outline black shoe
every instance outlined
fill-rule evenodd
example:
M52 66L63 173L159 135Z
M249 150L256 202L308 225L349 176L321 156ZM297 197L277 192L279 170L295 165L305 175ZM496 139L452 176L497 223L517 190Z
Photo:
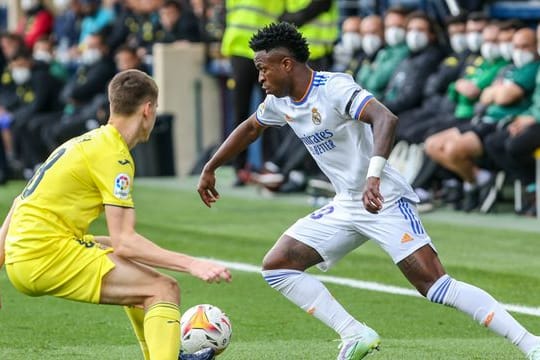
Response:
M448 204L455 204L459 202L463 199L463 189L461 184L456 185L458 186L446 187L445 187L441 195L442 195L443 201Z
M461 210L462 210L466 212L470 212L476 209L480 205L479 198L479 190L480 189L476 188L469 191L465 191Z
M192 354L188 354L184 353L181 352L178 358L180 360L211 360L215 358L215 350L211 348L207 348L200 350Z

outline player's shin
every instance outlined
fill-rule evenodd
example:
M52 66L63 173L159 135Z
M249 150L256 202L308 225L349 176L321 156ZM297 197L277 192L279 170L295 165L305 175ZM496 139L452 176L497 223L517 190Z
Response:
M426 297L433 302L453 307L469 315L476 321L498 334L506 338L521 349L527 355L539 342L539 338L531 334L520 324L489 294L483 290L474 286L455 280L448 275L444 275L435 282L429 290Z
M166 302L161 302L153 305L147 310L144 320L144 334L148 348L151 360L177 360L180 349L180 312L177 304Z
M131 306L125 306L124 308L127 315L130 320L136 336L138 340L142 353L143 351L144 360L150 360L150 356L148 350L148 349L144 335L144 318L145 316L144 309Z
M265 280L270 286L278 291L295 304L305 311L319 319L325 324L335 330L342 338L351 337L363 332L365 326L352 317L334 298L323 284L314 277L301 271L285 269L279 269L277 270L263 270L262 274Z

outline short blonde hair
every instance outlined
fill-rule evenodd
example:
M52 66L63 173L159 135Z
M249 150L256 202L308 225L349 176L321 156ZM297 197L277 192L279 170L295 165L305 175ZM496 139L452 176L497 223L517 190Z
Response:
M110 82L108 88L108 96L110 104L111 114L130 116L136 112L140 105L148 101L153 103L157 102L158 92L158 88L154 80L147 74L139 70L133 69L129 69L116 74Z

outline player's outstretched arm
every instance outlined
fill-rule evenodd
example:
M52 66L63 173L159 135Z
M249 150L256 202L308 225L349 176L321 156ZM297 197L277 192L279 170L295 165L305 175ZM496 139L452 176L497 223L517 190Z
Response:
M359 119L372 125L374 141L374 147L372 156L368 170L366 183L363 195L363 202L366 210L372 213L378 213L382 208L384 200L380 192L380 177L394 143L395 130L397 125L398 118L394 114L378 101L373 98L366 106Z
M162 248L147 239L135 231L135 210L131 208L124 208L115 206L105 205L105 212L111 243L116 256L150 266L188 273L204 281L209 282L231 281L231 274L227 268L219 264Z
M264 128L256 119L255 114L252 114L249 118L239 125L227 138L208 162L206 163L200 176L197 190L203 202L209 207L219 198L219 194L215 188L215 170L224 164L246 148L261 135Z

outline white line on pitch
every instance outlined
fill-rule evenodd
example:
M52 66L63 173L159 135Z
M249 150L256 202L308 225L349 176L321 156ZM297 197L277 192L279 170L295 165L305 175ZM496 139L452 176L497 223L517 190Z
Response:
M323 282L341 285L361 289L385 293L409 296L418 297L422 296L415 290L372 282L340 277L324 275L313 275ZM217 259L213 259L216 261L228 267L228 268L240 271L252 273L260 273L260 267L254 265L243 263L225 261ZM540 317L540 308L513 304L501 304L508 310L517 313Z

